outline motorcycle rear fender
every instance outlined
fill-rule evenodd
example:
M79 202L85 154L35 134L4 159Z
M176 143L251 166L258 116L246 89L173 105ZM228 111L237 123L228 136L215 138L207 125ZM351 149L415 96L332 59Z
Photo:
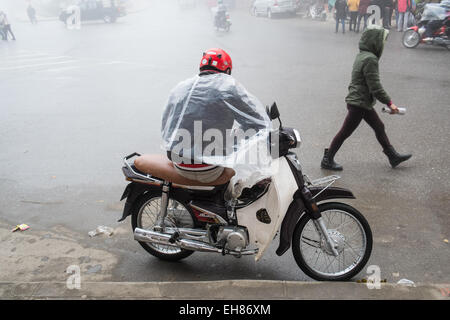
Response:
M301 192L296 192L294 195L294 199L291 203L281 225L280 232L280 243L276 253L279 256L283 255L291 246L291 242L295 228L300 218L305 212L305 207L302 200L300 198ZM353 199L355 198L352 192L348 189L336 187L329 187L325 189L322 187L310 187L309 189L314 199L317 203L323 201L332 199L345 198Z
M413 26L407 29L414 30L416 32L418 32L419 27L417 26Z
M154 190L157 188L154 186L140 183L132 182L130 183L129 183L125 189L120 201L126 199L126 202L124 208L122 217L118 222L125 220L127 216L131 215L131 209L133 204L139 196L150 190Z

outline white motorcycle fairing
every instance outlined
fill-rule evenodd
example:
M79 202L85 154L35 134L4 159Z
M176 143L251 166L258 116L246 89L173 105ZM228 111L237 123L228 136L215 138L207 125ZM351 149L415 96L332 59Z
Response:
M258 248L258 252L255 256L255 262L260 259L278 231L289 206L293 200L293 196L298 188L294 177L286 158L284 157L272 161L272 170L273 174L271 177L272 180L267 193L262 197L250 205L246 207L237 210L236 213L239 225L247 227L249 235L250 245L254 245ZM261 209L266 209L271 221L267 224L258 220L256 214Z

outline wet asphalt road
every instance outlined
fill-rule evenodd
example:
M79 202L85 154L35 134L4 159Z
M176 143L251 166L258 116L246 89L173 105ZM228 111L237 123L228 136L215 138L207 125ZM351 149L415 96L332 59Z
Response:
M119 259L108 276L113 281L170 281L238 279L309 280L297 267L290 251L280 258L275 255L277 240L257 264L249 256L241 259L198 253L179 263L166 263L149 256L132 238L130 219L118 224L123 204L118 200L126 184L121 173L122 157L135 151L143 153L159 152L159 133L161 113L170 89L180 81L195 74L201 53L209 47L221 47L229 51L233 59L235 77L266 104L277 101L284 125L299 128L304 142L299 153L305 173L314 178L329 174L319 168L322 153L342 123L346 111L344 101L359 37L355 33L333 34L334 24L291 18L270 20L252 17L245 11L232 11L233 26L230 33L215 32L212 27L209 13L205 8L183 11L162 1L153 3L149 10L129 15L110 25L99 22L85 24L80 31L67 31L59 21L44 21L35 26L19 21L12 21L18 42L0 43L0 219L7 224L28 223L35 230L44 231L60 225L80 234L80 245L109 251ZM380 63L382 83L397 105L407 107L406 117L381 115L392 143L401 152L413 152L413 158L395 170L391 169L370 128L364 123L343 146L335 159L345 167L337 184L352 189L358 199L349 202L361 211L369 221L374 235L374 249L368 264L381 266L381 276L391 282L404 278L419 282L449 283L450 245L443 240L450 238L449 199L449 150L450 53L441 48L423 47L409 51L401 46L401 34L392 31ZM99 225L107 225L123 231L110 238L89 238L87 233ZM357 278L368 275L363 270ZM15 281L16 274L6 275Z

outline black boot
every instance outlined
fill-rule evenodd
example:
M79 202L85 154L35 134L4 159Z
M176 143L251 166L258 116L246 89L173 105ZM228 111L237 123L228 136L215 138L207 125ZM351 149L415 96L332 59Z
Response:
M402 154L397 153L395 149L391 146L383 150L383 151L387 156L392 167L393 168L394 168L402 162L408 160L410 157L411 159L412 154L400 155Z
M340 165L334 162L334 155L332 156L330 156L328 147L324 151L324 155L322 160L321 163L321 168L330 170L334 170L339 171L343 170L343 167Z

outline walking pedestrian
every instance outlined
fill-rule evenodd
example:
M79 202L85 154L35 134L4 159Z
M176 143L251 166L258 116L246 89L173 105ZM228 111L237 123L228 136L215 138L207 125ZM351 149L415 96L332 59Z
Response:
M349 30L352 31L356 31L356 25L358 13L358 11L360 0L347 0L348 9L350 13L350 19Z
M348 88L349 92L345 100L347 104L348 112L342 127L332 141L329 147L325 149L324 155L320 166L325 169L336 170L341 170L344 168L333 160L335 155L343 143L354 131L359 125L363 118L375 132L377 140L381 145L393 169L402 162L408 160L412 155L409 154L405 155L398 154L391 144L386 134L384 125L374 108L377 99L391 109L391 113L398 113L398 109L381 85L379 75L378 61L381 56L387 36L389 31L382 28L381 26L372 24L363 32L359 43L360 52L356 56L353 66L351 82Z
M8 40L8 33L10 33L12 37L12 40L16 40L15 36L12 31L11 28L10 24L5 13L2 11L0 11L0 25L3 25L3 40Z
M411 0L397 0L397 8L399 16L398 15L397 28L397 32L401 32L405 31L408 27L408 10L411 6Z
M360 23L362 18L364 20L364 24L363 31L365 30L367 26L367 22L369 14L368 15L367 10L371 3L371 0L360 0L359 5L358 12L358 16L356 28L356 30L357 34L360 30Z
M335 5L336 22L336 26L335 33L338 33L339 23L343 24L342 25L342 33L346 34L345 33L345 22L347 11L347 5L346 0L336 0Z

